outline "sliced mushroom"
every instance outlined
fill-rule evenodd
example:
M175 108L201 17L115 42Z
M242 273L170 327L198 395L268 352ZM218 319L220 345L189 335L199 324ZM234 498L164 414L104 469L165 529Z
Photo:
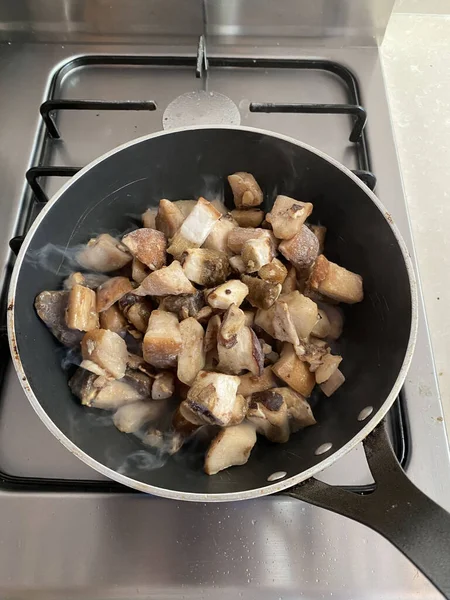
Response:
M144 360L155 367L164 369L177 366L177 358L181 348L182 343L179 324L177 317L172 313L159 310L154 310L150 315L147 332L144 337L142 349Z
M229 349L237 344L237 335L241 329L245 326L245 320L246 320L244 312L233 303L224 314L218 337L220 344Z
M238 375L244 370L248 370L253 374L258 376L262 374L264 365L264 355L259 341L253 330L247 327L244 327L236 333L236 344L229 348L223 346L220 342L220 334L219 337L219 342L217 347L219 362L216 369L222 372Z
M237 391L240 381L238 377L230 375L219 373L200 371L188 393L186 400L183 401L180 406L183 416L192 422L192 417L188 418L184 412L183 407L195 418L202 422L214 425L225 426L229 425L235 416L235 407Z
M180 330L182 342L181 350L178 357L177 376L180 381L188 385L192 385L200 370L204 369L205 363L204 338L204 331L202 327L195 318L189 317L180 323Z
M132 266L132 278L136 283L140 284L150 273L150 269L145 265L138 259L133 257Z
M238 393L246 397L254 393L264 391L273 388L277 386L277 381L270 367L266 367L260 376L256 376L251 373L247 373L240 376L240 383L238 389Z
M231 215L235 220L240 227L259 227L264 219L264 211L259 209L255 209L239 210L236 209L231 211Z
M304 397L288 387L279 387L272 390L282 396L287 408L289 420L289 426L291 433L294 433L301 429L315 424L316 422L309 404Z
M283 284L288 274L288 271L284 264L278 259L274 258L271 262L262 266L258 271L258 276L262 279L270 283L277 284Z
M249 291L247 298L251 305L257 308L263 309L267 309L271 307L280 295L282 286L279 284L273 284L260 279L260 278L247 275L243 275L241 278L243 283L247 286Z
M240 254L246 242L252 239L265 239L270 240L273 254L275 254L277 246L277 241L272 232L261 228L247 228L235 227L229 232L227 241L229 249L235 254Z
M204 468L205 472L209 475L214 475L220 471L236 465L242 465L246 463L256 442L256 434L254 426L246 422L241 423L241 424L221 430L212 442L206 454Z
M287 407L282 395L277 392L276 388L253 394L250 398L249 407L247 414L247 419L254 424L257 432L263 435L272 442L279 443L284 443L289 440L290 432L289 417Z
M140 228L129 233L122 238L122 243L128 248L132 255L148 267L153 271L165 266L166 262L166 239L163 233L155 229L147 228Z
M317 259L313 268L308 282L311 288L330 298L339 302L350 304L361 302L364 298L362 277L338 265L327 260L324 255L320 255Z
M104 372L105 376L114 379L120 379L124 377L128 358L127 346L123 339L117 334L111 331L102 329L98 329L86 333L82 340L81 346L82 356L84 360L93 362Z
M284 240L279 244L278 249L283 255L296 269L300 270L309 269L316 259L319 251L319 243L317 238L311 230L307 226L302 225L300 232L290 239Z
M288 305L286 302L278 300L274 305L274 315L273 319L274 337L279 340L284 342L288 342L296 346L299 344L299 339L297 331L290 313Z
M335 373L339 366L342 360L342 357L338 355L333 355L327 352L323 357L320 365L315 372L316 383L321 384L325 382Z
M183 270L187 278L191 281L200 285L208 287L214 287L224 282L227 278L230 272L230 267L228 257L225 253L207 249L199 248L187 250L183 265Z
M241 255L237 255L235 256L230 256L229 261L230 265L234 272L240 274L244 274L246 271L246 265Z
M126 294L133 290L133 285L127 277L118 276L109 279L97 289L97 311L100 313L109 308Z
M251 239L244 243L241 255L243 261L247 272L250 273L254 273L260 270L265 265L269 264L272 260L274 256L273 249L270 239L263 237L258 239Z
M99 327L99 323L98 314L96 308L96 292L82 285L76 284L70 290L66 312L66 323L69 328L81 331L89 331Z
M227 310L231 304L235 304L238 308L240 306L247 295L249 291L248 287L242 281L236 280L230 280L225 283L217 287L207 294L206 300L213 309Z
M214 225L210 233L203 244L203 248L222 252L230 256L232 253L228 246L228 237L230 232L237 227L237 224L230 215L223 215Z
M204 295L202 291L197 291L192 294L183 294L176 296L167 296L162 299L159 305L160 310L163 310L176 313L180 320L190 317L194 317L198 318L199 311L203 308L205 304Z
M207 326L203 342L204 352L207 353L214 350L218 351L217 350L218 337L221 325L221 320L219 315L215 315L210 318Z
M287 294L297 290L297 273L295 267L291 266L288 270L287 276L282 284L282 294Z
M36 311L39 317L50 330L53 335L64 345L69 347L78 346L83 336L81 332L69 328L66 323L65 317L66 309L68 305L69 295L69 291L44 291L37 296L34 303Z
M172 202L166 199L160 199L159 208L156 216L155 223L157 229L164 234L166 238L171 239L184 222L185 217L179 206Z
M185 275L179 261L173 261L168 267L164 267L148 275L141 284L133 293L143 296L147 295L160 296L187 294L192 294L197 291Z
M345 382L345 378L342 372L338 368L329 378L329 379L320 385L322 392L328 397L335 393L338 388Z
M173 373L169 371L162 371L157 374L154 379L153 385L151 391L151 395L152 399L157 400L161 400L170 398L173 396L175 387L175 377Z
M334 340L338 339L341 335L343 330L344 321L344 317L341 309L337 307L326 304L320 304L320 307L327 316L329 323L329 331L327 335L328 339Z
M118 303L121 310L126 318L133 326L136 330L144 334L147 330L149 318L153 308L151 302L148 298L137 296L134 293L130 293L123 296Z
M330 322L327 315L325 311L319 308L318 313L318 319L311 332L311 335L321 338L326 338L330 334L331 328Z
M311 230L317 238L319 242L319 254L322 254L324 252L324 248L325 240L327 229L325 226L317 225L310 225Z
M128 328L128 324L126 319L122 313L119 309L117 304L114 304L106 310L100 313L100 327L103 329L112 331L118 334L122 337L125 336Z
M232 191L236 208L249 208L259 206L263 201L263 193L254 176L246 172L237 172L227 177Z
M158 210L158 208L154 207L155 208L150 208L145 211L142 215L142 219L143 227L145 228L156 229L156 217Z
M117 429L125 433L134 433L151 421L155 421L161 417L165 408L165 403L162 401L155 401L151 402L139 401L133 403L127 404L120 407L115 413L113 417L113 421Z
M279 361L271 367L276 376L282 380L290 387L304 396L309 397L315 385L315 378L313 373L311 373L306 362L301 361L296 354L293 345L285 342Z
M288 294L283 294L280 299L288 306L290 316L300 339L307 339L318 320L318 307L314 302L297 291L295 291Z
M299 233L305 220L309 217L313 209L312 203L306 203L295 200L287 196L279 195L275 201L271 211L266 215L266 219L272 226L274 234L277 238L287 240Z
M77 261L85 268L105 273L120 269L132 261L132 257L126 247L117 240L108 234L102 234L95 238L90 240L85 248L77 254Z
M141 391L124 378L124 379L106 382L106 384L98 390L97 396L88 403L84 402L87 405L98 409L109 410L117 410L119 407L139 401L146 397Z
M181 258L182 254L190 248L197 248L201 246L211 232L215 224L221 218L221 213L214 208L211 203L201 197L192 211L183 223L172 239L167 252L172 255L177 259Z

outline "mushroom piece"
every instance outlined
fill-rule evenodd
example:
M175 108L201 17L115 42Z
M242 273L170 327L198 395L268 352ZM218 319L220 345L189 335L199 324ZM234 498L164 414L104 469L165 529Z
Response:
M204 295L202 291L197 291L192 294L183 294L176 296L167 296L162 299L159 305L159 309L175 313L180 320L190 317L196 317L198 321L199 312L205 305Z
M108 234L102 234L95 238L91 239L88 243L86 247L77 254L77 260L84 268L105 273L120 269L129 263L133 259L126 247L117 240Z
M277 284L283 284L288 274L288 270L282 262L275 257L270 263L264 265L260 268L258 272L258 276L262 279L270 283Z
M244 312L245 323L244 324L249 327L252 327L254 323L255 315L255 313L251 310L242 311Z
M277 386L277 381L270 367L266 367L260 376L256 376L251 373L247 373L240 376L240 383L238 389L238 393L246 397L254 393L264 391L273 388Z
M237 256L230 256L229 261L230 265L234 272L240 274L244 274L246 271L246 265L243 259L240 255L235 255Z
M191 386L199 371L203 369L205 365L204 336L204 331L202 327L195 318L190 317L182 321L179 325L182 343L180 352L178 356L177 376L180 381Z
M80 399L83 405L91 406L92 401L94 400L99 390L94 384L98 377L98 376L84 369L79 367L69 381L69 387L74 395Z
M275 391L276 388L253 394L250 398L247 419L254 424L257 432L263 435L272 442L279 443L286 443L289 439L290 433L289 416L286 404L281 394Z
M79 331L70 329L66 323L65 316L69 298L69 292L65 291L44 291L37 296L34 303L36 311L39 317L50 330L53 335L64 345L69 347L78 346L81 341L83 334Z
M182 213L185 219L188 217L195 207L197 203L197 201L192 199L193 200L179 200L173 201L173 203Z
M343 330L344 321L344 317L341 309L337 307L325 303L320 305L321 310L326 314L329 322L329 331L327 335L328 339L334 340L338 339L341 335Z
M158 270L153 272L145 278L141 284L134 292L137 295L143 296L147 295L160 296L187 294L192 294L196 292L195 288L187 278L184 273L183 269L178 261L173 261L168 267L164 267Z
M242 465L246 463L256 442L256 434L254 426L246 422L244 422L238 425L221 430L212 442L206 454L204 466L205 472L209 475L213 475L232 466Z
M280 358L271 368L277 377L284 381L289 387L306 397L309 397L315 385L315 379L314 374L310 372L307 363L300 360L296 354L292 344L284 343Z
M163 414L165 407L165 403L162 401L151 402L140 401L123 405L115 413L113 417L113 421L117 429L125 433L134 433L137 431L147 423L159 419Z
M233 218L229 215L223 215L214 225L210 233L203 244L203 248L222 252L230 256L232 253L228 246L228 237L230 232L237 227L237 225Z
M159 207L155 222L156 229L163 233L166 238L170 239L174 236L176 232L181 226L185 219L185 217L180 208L174 203L166 199L161 199L159 203Z
M265 265L271 262L274 257L273 251L273 247L269 238L265 237L257 239L251 239L244 243L241 254L241 256L245 266L246 272L250 273L254 273L260 270Z
M287 387L280 387L271 390L281 395L287 407L290 432L294 433L301 429L315 424L316 422L309 404L304 397L291 389Z
M267 333L270 337L275 337L275 332L273 322L275 311L275 306L273 305L268 309L257 309L254 320L254 325L260 328Z
M86 284L84 275L82 273L78 272L73 272L64 280L63 284L63 288L66 290L70 291L75 285L79 285L83 286Z
M263 193L254 176L246 172L237 172L227 177L232 191L236 208L249 208L259 206L263 201Z
M243 283L247 286L249 291L247 298L251 305L257 308L263 309L267 309L271 307L280 295L282 287L280 284L273 284L255 277L247 275L243 275L241 279Z
M77 284L82 285L93 290L97 289L98 287L109 279L107 275L99 273L86 273L74 272L64 280L63 285L64 289L69 291Z
M111 331L102 329L96 329L85 334L81 343L82 358L86 361L91 362L98 366L104 376L111 379L120 379L124 377L128 358L127 346L124 340L117 334Z
M307 226L302 225L300 232L293 237L282 241L278 246L279 250L283 255L296 269L301 270L309 269L316 259L319 251L319 241L312 231Z
M133 258L132 265L132 278L135 282L139 284L149 275L150 269L143 263L137 258Z
M333 355L327 352L322 358L321 363L315 371L315 378L317 384L321 384L327 381L335 372L338 368L342 360L342 357L338 355Z
M128 324L126 319L122 313L119 309L117 304L114 304L106 310L100 313L100 327L103 329L112 331L118 334L122 337L125 336L128 328Z
M262 374L264 365L264 355L259 341L253 330L247 327L244 327L236 333L236 343L230 347L223 346L220 342L220 333L217 347L219 362L216 369L222 372L238 375L244 370L248 370L253 374L259 376Z
M264 219L264 211L259 209L255 209L239 210L236 209L231 211L231 215L240 227L259 227Z
M207 326L204 338L203 346L205 354L216 349L217 352L217 347L219 331L221 326L221 320L219 315L215 315L210 318Z
M224 282L227 278L230 272L230 267L228 257L225 253L214 250L199 248L187 250L183 265L183 270L187 278L191 281L200 285L208 287L214 287Z
M291 266L288 270L287 275L282 285L282 294L287 294L297 290L297 273L295 267Z
M299 344L299 338L294 323L290 314L288 305L286 302L278 300L274 305L273 327L274 331L274 337L279 340L284 342L288 342L296 346Z
M148 298L137 296L132 293L128 293L119 300L119 306L127 320L131 323L136 330L144 334L147 331L149 318L153 308L151 302Z
M279 195L276 199L272 208L271 212L267 213L266 219L272 226L275 237L282 239L290 239L299 233L305 221L310 215L313 209L313 204L301 202L287 196Z
M127 277L118 276L109 279L97 289L97 311L100 313L106 310L123 297L126 294L133 290L133 285Z
M322 338L326 338L330 334L331 328L330 322L327 315L325 311L319 308L318 313L318 319L311 332L311 335L317 337Z
M227 310L231 304L235 304L238 308L240 306L247 295L249 291L248 287L242 281L236 280L230 280L228 281L209 292L206 298L207 303L214 309Z
M175 387L175 377L173 373L169 371L162 371L155 376L151 391L151 395L152 399L157 400L161 400L170 398L173 396Z
M99 327L99 321L96 306L96 292L82 285L76 284L70 290L66 312L66 323L69 328L81 331L89 331Z
M351 304L361 302L364 298L362 277L338 265L327 260L324 255L320 255L317 259L311 272L308 282L311 288L336 301Z
M191 422L196 422L218 425L223 427L229 425L235 417L235 407L237 391L240 381L238 377L220 373L200 371L187 394L187 398L180 404L180 409L184 417Z
M290 316L300 340L308 338L318 319L318 307L312 300L303 295L299 291L295 291L288 294L283 294L280 299L288 306Z
M345 377L341 371L338 368L329 378L329 379L320 385L322 392L328 397L335 393L338 388L345 382Z
M122 238L122 243L128 248L132 255L142 263L147 266L153 271L165 266L166 262L166 239L163 233L155 229L147 228L140 228L129 233Z
M136 402L148 397L128 381L125 378L121 380L108 381L104 386L99 389L97 395L89 402L81 402L84 404L98 409L109 410L116 410L122 406ZM97 377L97 380L103 378Z
M203 306L205 307L201 308L195 317L200 323L205 323L209 320L213 313L213 309L209 306Z
M205 199L200 197L195 207L183 223L172 239L167 252L172 255L178 260L185 251L191 248L198 248L203 244L213 228L215 224L221 217L221 213L215 209L213 205Z
M234 304L231 304L225 313L220 328L218 336L219 343L227 349L231 348L237 344L237 335L241 329L245 326L246 317L243 311Z
M163 369L175 367L177 363L177 358L182 346L181 334L178 320L176 316L172 313L159 310L153 310L150 316L148 324L148 328L144 338L142 347L144 360L155 367Z
M325 240L327 229L325 226L317 225L310 225L311 230L317 238L319 242L319 254L322 254L324 252L324 248Z
M142 215L142 221L144 228L156 229L156 217L158 210L158 208L154 207L146 210Z
M252 239L268 239L271 243L273 255L275 254L277 246L277 241L272 232L261 228L249 228L235 227L229 232L227 241L229 250L230 249L233 254L240 254L246 242Z

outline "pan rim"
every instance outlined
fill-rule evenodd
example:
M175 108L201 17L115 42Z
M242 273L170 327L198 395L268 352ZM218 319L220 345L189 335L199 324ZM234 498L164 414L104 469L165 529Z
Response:
M13 363L23 390L33 408L41 420L56 438L73 454L96 471L117 482L142 492L165 498L195 502L222 502L244 500L277 493L309 479L341 458L361 442L381 421L387 413L398 395L406 377L412 358L416 341L418 325L418 295L417 284L411 257L405 242L390 214L375 194L351 171L332 157L316 148L289 136L258 128L242 126L214 125L204 125L177 128L145 135L125 143L105 153L87 165L75 175L51 198L30 227L16 260L10 282L7 304L7 324L9 345ZM267 486L242 491L217 494L209 494L177 491L146 484L121 474L94 459L79 448L55 425L41 405L33 391L22 364L17 347L15 329L15 295L19 273L28 247L36 231L50 209L56 203L69 187L96 165L113 155L129 147L154 138L193 130L223 130L246 131L260 134L282 140L302 148L329 162L346 175L365 192L381 213L393 232L403 256L409 280L411 297L411 325L410 334L402 365L391 391L379 409L359 432L338 450L307 470Z

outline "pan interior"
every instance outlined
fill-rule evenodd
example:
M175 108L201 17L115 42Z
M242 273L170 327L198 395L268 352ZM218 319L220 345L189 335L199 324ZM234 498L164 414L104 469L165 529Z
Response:
M386 400L399 374L408 344L412 314L410 285L403 256L393 231L369 195L342 171L326 159L294 143L255 131L224 129L202 129L181 131L142 140L124 148L97 163L68 187L50 208L32 236L17 278L15 305L15 334L22 365L32 390L43 410L65 436L95 461L140 483L183 493L220 494L253 490L268 485L267 477L277 471L286 471L288 478L304 472L349 442L365 424L356 418L363 408L372 406L375 413ZM86 242L100 232L119 233L139 226L140 214L148 207L156 206L161 198L178 199L223 197L231 208L231 197L225 177L237 170L253 173L265 193L264 209L268 211L277 193L314 203L313 221L328 227L325 253L329 259L364 276L365 300L360 304L345 308L346 320L344 332L338 349L344 358L341 368L346 377L346 384L329 399L320 393L311 400L318 424L292 436L288 444L276 445L259 440L247 465L209 477L202 472L201 455L196 447L164 461L141 444L137 438L119 432L104 414L81 406L67 386L68 374L60 368L65 352L38 318L33 308L34 297L43 290L61 289L63 280L71 269L63 250ZM332 443L332 449L326 455L316 455L315 450L324 443Z

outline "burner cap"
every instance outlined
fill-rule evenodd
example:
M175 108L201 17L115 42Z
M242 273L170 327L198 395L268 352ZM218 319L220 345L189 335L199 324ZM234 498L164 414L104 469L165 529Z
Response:
M222 93L200 90L183 94L176 98L169 104L164 112L163 119L163 126L164 130L180 127L196 125L220 124L227 125L240 125L240 114L239 110L233 101Z

